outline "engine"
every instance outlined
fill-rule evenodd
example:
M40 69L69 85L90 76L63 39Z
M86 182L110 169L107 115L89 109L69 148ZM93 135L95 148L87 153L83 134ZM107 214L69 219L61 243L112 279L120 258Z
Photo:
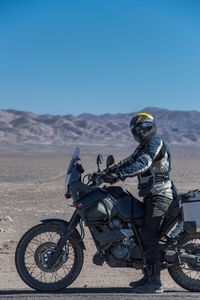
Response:
M135 245L135 240L133 231L129 228L131 227L129 223L128 225L129 229L125 229L120 221L121 220L115 219L109 223L109 227L112 229L114 229L118 228L123 235L124 237L122 241L123 242L118 243L112 247L111 247L110 251L115 258L119 260L129 260L131 253L131 251Z
M115 259L120 260L126 260L124 261L130 260L131 253L136 244L135 243L134 233L131 227L131 224L130 224L125 223L124 225L120 219L113 219L107 224L92 227L91 230L97 241L102 245L102 249L106 249L106 253L109 254L108 253L112 255Z
M97 252L93 258L93 262L98 265L102 265L105 259L109 266L114 267L131 267L134 259L141 259L140 251L135 239L134 233L131 227L131 223L124 223L119 219L113 219L108 223L103 225L93 226L90 228L95 238L101 245L101 252ZM105 255L103 257L102 254L104 251Z

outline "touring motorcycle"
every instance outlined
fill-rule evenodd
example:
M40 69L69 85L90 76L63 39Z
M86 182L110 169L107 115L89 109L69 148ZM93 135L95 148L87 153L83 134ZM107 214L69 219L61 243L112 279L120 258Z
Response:
M80 149L76 148L66 173L66 198L72 198L75 210L69 221L58 219L46 219L26 232L22 237L17 246L15 256L16 268L21 278L27 285L36 290L48 292L61 290L73 283L80 273L84 262L84 226L88 227L95 244L97 251L93 258L94 265L102 266L106 263L113 268L130 268L141 269L145 266L144 251L141 239L141 231L144 219L144 204L133 196L130 192L119 186L113 185L105 185L104 176L115 169L117 165L114 165L114 156L108 155L106 162L106 168L103 173L99 168L102 161L102 155L97 155L97 162L98 170L91 174L87 174L83 177L84 170L80 162ZM183 194L179 194L176 200L172 202L159 230L160 246L160 257L162 269L168 269L169 273L175 282L186 290L200 292L200 216L199 212L200 202L200 189Z

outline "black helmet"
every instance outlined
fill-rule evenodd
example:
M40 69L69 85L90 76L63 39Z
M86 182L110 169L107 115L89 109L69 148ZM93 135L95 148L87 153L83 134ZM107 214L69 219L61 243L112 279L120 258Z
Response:
M130 128L133 135L135 139L138 143L145 144L156 132L156 124L154 119L150 114L144 113L140 113L135 115L134 115L130 123Z

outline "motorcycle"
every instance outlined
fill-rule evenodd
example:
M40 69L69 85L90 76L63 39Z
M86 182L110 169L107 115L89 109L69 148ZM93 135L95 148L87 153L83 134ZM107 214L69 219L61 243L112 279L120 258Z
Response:
M80 149L76 148L66 173L66 199L72 198L75 210L69 222L59 219L46 219L26 232L20 240L17 246L15 256L16 269L21 278L28 286L39 291L51 292L63 289L73 283L80 273L83 265L85 248L84 241L84 225L88 227L95 244L97 251L93 258L93 263L101 267L106 262L111 268L130 268L141 269L145 267L144 251L141 239L141 231L144 219L144 210L143 203L135 198L132 194L120 186L112 185L105 185L105 174L109 174L118 166L114 164L114 156L108 155L106 163L106 168L103 172L99 169L102 162L102 155L97 155L97 172L83 176L84 170L80 162ZM174 281L186 290L200 292L200 218L198 212L200 197L200 191L196 190L187 193L178 195L177 199L173 201L164 219L158 234L160 239L160 257L162 269L167 269Z

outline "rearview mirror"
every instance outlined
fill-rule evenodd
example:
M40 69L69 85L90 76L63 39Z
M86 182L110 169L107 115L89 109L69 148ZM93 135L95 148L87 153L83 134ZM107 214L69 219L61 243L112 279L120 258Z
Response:
M99 165L102 164L103 160L103 158L101 154L98 154L97 159L97 163L98 171L100 171Z
M110 155L107 157L106 164L107 169L108 167L115 163L115 161L113 155Z

